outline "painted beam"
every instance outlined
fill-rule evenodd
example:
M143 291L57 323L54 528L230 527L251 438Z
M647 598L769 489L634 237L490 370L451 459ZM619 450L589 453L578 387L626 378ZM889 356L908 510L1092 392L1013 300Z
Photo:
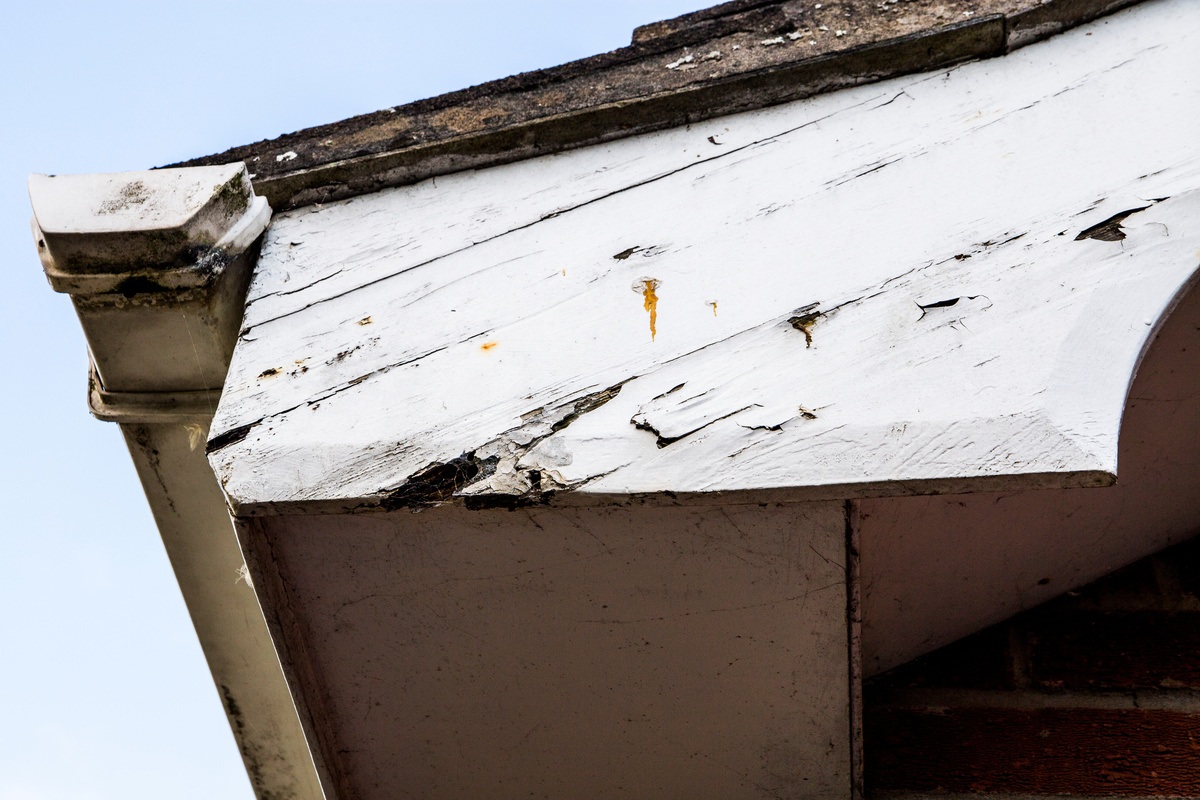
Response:
M1110 484L1116 475L1117 438L1128 385L1150 336L1195 275L1200 238L1196 112L1200 105L1199 9L1194 3L1166 0L1138 6L1000 59L890 81L579 151L453 176L276 217L248 296L246 316L209 444L211 461L236 511L243 515L420 507L450 501L480 506L604 502L634 496L669 502L721 492L799 499Z

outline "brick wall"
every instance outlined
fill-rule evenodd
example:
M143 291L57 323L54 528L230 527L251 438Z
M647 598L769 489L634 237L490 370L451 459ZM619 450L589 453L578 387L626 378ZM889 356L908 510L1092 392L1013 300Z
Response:
M1198 539L1170 549L1074 592L872 680L865 689L865 766L868 798L910 794L1071 795L1089 797L1200 797L1200 543Z

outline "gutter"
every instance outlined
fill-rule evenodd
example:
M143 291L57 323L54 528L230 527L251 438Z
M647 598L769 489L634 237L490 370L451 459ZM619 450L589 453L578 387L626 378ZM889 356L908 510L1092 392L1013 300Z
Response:
M271 211L265 199L255 195L243 164L188 169L61 177L34 175L29 180L34 236L46 275L54 289L71 295L88 343L91 360L88 403L95 417L120 424L257 798L317 800L324 797L300 721L245 566L225 498L205 458L203 445L220 395L244 308L246 288Z

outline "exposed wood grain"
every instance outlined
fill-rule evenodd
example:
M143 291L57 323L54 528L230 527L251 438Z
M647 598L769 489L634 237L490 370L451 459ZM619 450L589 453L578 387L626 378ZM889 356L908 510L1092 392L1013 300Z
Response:
M420 505L461 497L478 504L542 502L552 493L598 498L644 494L779 490L824 497L949 489L1016 476L1016 485L1082 485L1111 481L1125 392L1147 339L1196 270L1200 227L1195 120L1200 10L1192 3L1164 0L993 61L869 86L680 129L285 214L272 223L214 431L211 460L240 514ZM1120 224L1123 240L1076 236L1132 208ZM656 332L651 336L644 286L656 280Z

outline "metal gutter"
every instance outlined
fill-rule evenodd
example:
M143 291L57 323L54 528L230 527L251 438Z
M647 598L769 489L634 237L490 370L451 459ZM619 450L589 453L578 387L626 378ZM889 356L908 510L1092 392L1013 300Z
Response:
M224 496L205 458L203 446L229 362L244 307L246 288L271 211L265 199L255 195L243 164L188 169L77 176L32 176L29 182L35 242L49 281L56 290L70 294L88 342L92 363L88 400L94 416L120 424L256 795L263 800L318 800L324 796L299 718L248 575Z

